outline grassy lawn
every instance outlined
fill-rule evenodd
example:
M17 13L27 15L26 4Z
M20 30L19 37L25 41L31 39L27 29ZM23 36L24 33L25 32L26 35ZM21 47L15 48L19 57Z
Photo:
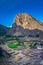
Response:
M8 43L7 46L10 48L15 49L13 48L18 48L20 45L12 43Z

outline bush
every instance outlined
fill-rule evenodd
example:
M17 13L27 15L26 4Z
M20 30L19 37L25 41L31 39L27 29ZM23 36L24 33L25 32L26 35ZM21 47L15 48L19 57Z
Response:
M37 43L35 42L31 42L29 45L30 48L36 48Z

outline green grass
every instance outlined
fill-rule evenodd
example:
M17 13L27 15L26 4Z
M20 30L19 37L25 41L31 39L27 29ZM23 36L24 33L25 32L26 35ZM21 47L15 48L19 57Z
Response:
M12 43L8 43L7 46L10 48L15 49L13 48L18 48L20 45Z

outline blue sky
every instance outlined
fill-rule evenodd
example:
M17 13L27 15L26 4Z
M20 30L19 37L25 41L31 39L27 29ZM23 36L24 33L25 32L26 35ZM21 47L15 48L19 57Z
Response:
M43 21L43 0L0 0L0 24L2 24L6 26L11 26L13 22L14 18L17 13L23 13L24 12L29 14L36 18L36 19L41 21L42 23Z

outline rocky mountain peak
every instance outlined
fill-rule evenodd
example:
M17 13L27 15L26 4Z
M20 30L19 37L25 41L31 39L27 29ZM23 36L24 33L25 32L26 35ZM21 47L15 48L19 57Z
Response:
M23 27L24 29L35 30L33 29L38 29L43 31L43 26L38 22L40 21L38 21L33 17L25 13L20 13L16 15L14 21L15 24L16 22L16 25Z

